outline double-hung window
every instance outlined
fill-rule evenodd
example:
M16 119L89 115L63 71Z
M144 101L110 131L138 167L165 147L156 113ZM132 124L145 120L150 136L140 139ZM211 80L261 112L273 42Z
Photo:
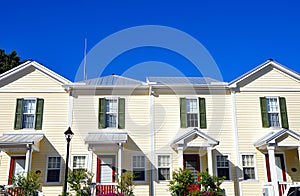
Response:
M206 117L206 109L205 98L180 98L180 126L181 128L194 127L199 127L203 129L207 128Z
M35 129L39 130L42 129L43 113L44 101L45 100L41 99L25 98L27 99L17 99L16 104L15 120L14 127L16 130L19 129Z
M261 97L260 100L261 112L262 122L262 126L266 128L269 127L278 127L287 128L289 127L288 122L287 110L286 105L286 101L284 97Z
M46 177L46 182L49 183L58 183L60 182L61 172L61 157L55 156L49 156L47 159Z
M255 168L255 158L253 154L245 154L243 155L242 156L242 162L243 172L243 176L244 180L252 179L256 179Z
M144 155L138 156L132 156L132 169L134 177L134 181L144 181L146 180L145 171L146 167L145 169L145 157Z
M226 177L226 180L230 180L230 170L228 158L228 155L216 155L216 160L217 172L217 176L220 177Z
M108 128L115 128L124 129L125 127L125 99L123 98L100 98L99 101L99 108L98 121L98 125L99 129Z
M87 162L87 157L84 155L74 155L73 158L73 171L79 169L86 169L87 165L86 160Z
M171 170L171 160L170 155L158 155L157 159L158 165L157 163L158 171L157 169L158 173L158 180L162 181L166 180L170 180Z

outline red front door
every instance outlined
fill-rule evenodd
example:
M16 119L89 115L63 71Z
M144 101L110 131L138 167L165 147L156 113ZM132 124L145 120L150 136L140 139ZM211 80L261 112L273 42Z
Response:
M199 182L200 178L198 175L198 174L200 171L200 162L199 155L197 154L184 154L183 157L184 164L184 168L190 170L194 176Z
M286 172L284 160L284 155L282 154L275 154L275 162L276 168L277 178L279 182L286 182ZM270 168L269 161L269 155L267 154L265 155L266 159L266 164L267 174L268 182L271 182Z
M8 184L12 184L14 178L19 174L21 174L25 172L25 161L26 157L24 156L13 156L11 157L10 168L9 173Z
M97 172L96 181L102 183L110 183L115 182L115 163L116 163L115 159L115 155L101 155L97 157Z

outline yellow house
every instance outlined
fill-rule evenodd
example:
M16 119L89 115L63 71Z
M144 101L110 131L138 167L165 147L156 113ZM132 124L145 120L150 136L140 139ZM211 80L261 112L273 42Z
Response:
M208 171L211 175L227 177L222 185L227 195L267 195L283 196L289 185L300 180L299 150L300 132L300 98L300 75L274 61L270 60L228 84L211 78L201 77L148 77L145 82L116 75L107 76L73 83L54 73L36 62L27 62L12 70L0 75L0 184L9 184L11 177L19 171L41 171L41 190L46 195L61 195L65 169L66 143L63 133L69 125L74 133L71 143L69 169L86 168L94 174L94 189L93 194L114 192L117 180L124 171L132 171L135 175L135 195L155 195L159 196L170 195L168 184L174 170L181 168L190 169L197 179L197 172Z

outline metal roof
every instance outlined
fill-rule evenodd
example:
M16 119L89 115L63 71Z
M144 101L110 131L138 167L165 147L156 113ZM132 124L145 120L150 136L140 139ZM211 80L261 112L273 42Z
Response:
M39 142L44 136L44 134L40 133L36 134L36 133L29 134L21 133L16 134L14 133L6 133L8 134L3 134L0 138L0 147L13 145L20 144L35 144Z
M267 134L258 140L254 143L254 146L258 147L269 143L270 142L280 137L285 134L287 134L291 136L300 141L300 135L297 133L291 130L287 129L283 129L277 132L271 132Z
M153 83L161 85L204 85L221 84L223 85L228 84L221 81L208 77L147 77L147 81Z
M141 85L145 84L144 82L137 80L113 74L113 75L106 76L92 79L76 82L79 83L84 83L85 85L96 86L118 86L135 85Z
M85 139L85 143L88 144L110 144L123 143L127 142L128 134L125 132L94 132L92 133L88 133L88 134Z

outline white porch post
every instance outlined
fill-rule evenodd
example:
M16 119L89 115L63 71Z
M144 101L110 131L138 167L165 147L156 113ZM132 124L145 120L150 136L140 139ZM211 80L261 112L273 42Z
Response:
M212 153L212 146L208 146L210 147L207 147L207 152L208 166L208 173L211 175L215 174L214 173L213 168Z
M268 149L269 161L270 172L272 185L273 185L274 192L274 196L279 196L279 192L278 181L276 169L277 168L275 162L275 146L268 146L267 149Z
M182 146L178 146L177 148L178 154L178 167L179 169L183 169L184 165L183 164L183 147Z
M31 144L27 144L26 149L26 153L25 168L25 174L27 174L31 169L32 153L32 146Z
M87 162L88 160L87 165L87 170L90 172L92 172L92 168L93 158L93 149L89 147L88 150L88 158Z
M123 148L122 143L119 143L118 146L118 179L120 179L122 174L122 152Z

